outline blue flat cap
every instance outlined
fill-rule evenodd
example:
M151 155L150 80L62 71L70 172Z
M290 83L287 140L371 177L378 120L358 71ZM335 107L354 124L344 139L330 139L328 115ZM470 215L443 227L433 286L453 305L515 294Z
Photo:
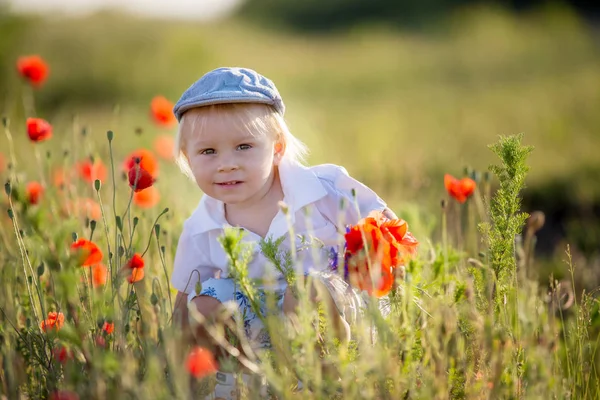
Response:
M184 112L193 108L215 104L234 103L261 103L273 106L279 114L283 115L285 111L285 106L281 97L273 82L267 78L250 69L244 68L219 68L205 74L185 91L175 105L173 111L179 122Z

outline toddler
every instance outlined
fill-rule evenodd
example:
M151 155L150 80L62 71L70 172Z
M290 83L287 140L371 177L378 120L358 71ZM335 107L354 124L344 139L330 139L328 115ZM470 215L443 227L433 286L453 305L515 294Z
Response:
M253 256L248 265L249 278L275 277L275 284L262 289L274 293L281 311L287 314L295 313L297 301L282 275L275 272L259 246L261 239L285 237L281 245L285 250L302 246L300 236L314 237L326 250L341 243L346 224L356 224L360 218L374 211L383 211L388 218L397 218L372 190L349 176L344 168L330 164L307 167L304 163L307 147L290 132L284 119L285 105L273 82L252 70L244 68L220 68L207 73L186 90L173 108L179 124L175 148L177 160L183 172L195 181L204 194L196 209L185 222L178 244L171 284L178 290L176 314L185 330L188 325L188 303L209 320L225 302L235 302L239 308L248 339L253 347L269 347L269 339L260 320L251 310L248 300L230 277L227 257L218 240L226 227L238 227L244 230L243 240L252 246ZM299 253L299 268L325 290L311 290L314 301L318 292L325 296L317 298L329 307L335 332L342 341L349 340L349 324L355 321L364 301L360 294L335 273L327 272L327 259L317 260L308 251ZM194 328L193 334L199 339L208 339L202 328ZM290 222L297 239L292 243L289 236ZM195 292L198 280L201 284L200 294Z

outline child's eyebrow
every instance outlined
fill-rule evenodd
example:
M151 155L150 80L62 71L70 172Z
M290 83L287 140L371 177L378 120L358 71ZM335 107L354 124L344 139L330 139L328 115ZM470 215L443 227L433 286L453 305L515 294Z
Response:
M239 138L234 141L238 142L251 142L256 141L256 138L252 136L248 136L240 138Z
M242 143L255 142L256 138L251 135L244 135L227 140L201 139L197 139L194 143L195 146L200 147L210 147L221 144L238 144Z
M196 145L200 146L204 146L209 144L213 144L213 141L211 140L197 140L193 143Z

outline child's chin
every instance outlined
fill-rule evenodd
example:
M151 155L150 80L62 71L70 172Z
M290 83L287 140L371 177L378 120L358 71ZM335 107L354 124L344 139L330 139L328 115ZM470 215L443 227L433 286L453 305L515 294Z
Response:
M221 195L217 197L217 199L228 205L238 205L243 203L245 199L244 197L238 195L234 195L232 194L230 195Z

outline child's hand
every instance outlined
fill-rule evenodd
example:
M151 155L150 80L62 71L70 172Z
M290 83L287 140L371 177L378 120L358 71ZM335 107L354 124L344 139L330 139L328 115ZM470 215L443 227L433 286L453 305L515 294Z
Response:
M378 210L374 210L369 213L367 217L371 217L377 219L382 219L386 220L399 219L396 215L391 209L387 208L382 211Z
M385 208L382 213L386 218L391 219L398 219L397 215L390 209L389 208Z

